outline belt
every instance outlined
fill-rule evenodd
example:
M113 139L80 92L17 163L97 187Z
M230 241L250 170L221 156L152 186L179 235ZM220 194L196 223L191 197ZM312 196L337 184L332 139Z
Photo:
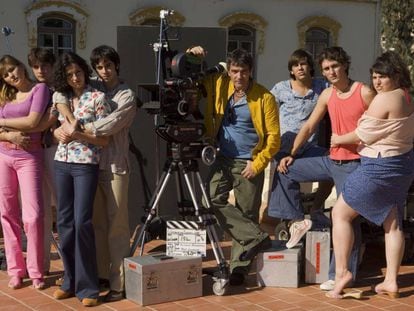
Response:
M41 149L41 143L39 142L34 142L30 144L27 148L23 148L18 145L15 144L7 141L1 141L0 143L0 147L1 147L7 150L22 150L30 152L31 151L36 151Z
M337 165L341 165L354 162L358 162L359 164L360 160L360 159L343 160L338 160L330 159Z

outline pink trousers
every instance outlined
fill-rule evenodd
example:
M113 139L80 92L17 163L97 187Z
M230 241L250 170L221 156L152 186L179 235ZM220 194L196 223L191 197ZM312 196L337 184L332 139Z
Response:
M0 153L0 210L8 272L9 276L25 277L27 272L30 278L43 278L43 254L44 250L43 229L44 225L42 195L42 155L41 151L34 153L26 153L25 156L11 156ZM22 250L21 239L21 230L22 222L27 238L27 254L25 263ZM21 196L21 211L19 204L19 187Z

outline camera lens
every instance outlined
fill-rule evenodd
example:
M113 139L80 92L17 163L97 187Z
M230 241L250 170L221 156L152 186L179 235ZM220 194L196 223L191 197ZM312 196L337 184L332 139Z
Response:
M189 106L187 102L183 100L179 102L177 106L177 110L180 115L185 116L187 115L189 110Z
M213 146L209 145L205 147L204 147L201 153L201 158L204 164L205 164L208 166L212 165L214 162L216 158L216 150Z

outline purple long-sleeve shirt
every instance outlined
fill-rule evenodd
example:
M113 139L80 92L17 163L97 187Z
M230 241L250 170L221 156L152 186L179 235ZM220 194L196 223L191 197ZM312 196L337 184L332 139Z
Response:
M7 103L0 107L0 118L4 118L7 119L24 117L28 116L31 112L35 112L42 114L46 111L50 98L50 93L49 89L46 84L40 83L35 85L30 93L23 101L19 102ZM10 144L0 144L0 152L11 156L18 155L23 155L28 152L35 151L36 148L32 148L28 150L24 150L16 148L10 148ZM35 132L29 134L31 143L31 146L39 146L39 149L41 149L40 145L41 141L41 132Z

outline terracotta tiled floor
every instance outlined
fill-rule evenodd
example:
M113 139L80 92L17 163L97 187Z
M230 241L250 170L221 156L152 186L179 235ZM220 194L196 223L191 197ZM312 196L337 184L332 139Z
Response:
M164 311L177 310L195 310L199 311L210 310L244 310L248 311L259 310L351 310L355 311L386 310L414 310L414 266L410 264L404 264L401 270L400 282L402 298L392 300L384 296L373 295L370 291L370 284L375 283L381 280L385 265L383 253L383 244L380 240L374 241L367 244L365 255L360 268L360 275L355 287L364 291L364 298L360 300L345 299L341 300L327 299L317 285L302 284L300 288L261 288L256 286L254 271L249 275L246 286L236 287L230 287L226 296L215 296L212 292L212 281L209 275L203 276L203 297L142 307L126 299L118 302L101 304L93 310L160 310ZM62 263L55 252L53 255L51 275L47 277L48 288L40 292L30 287L30 282L26 280L24 288L17 290L12 290L7 287L8 277L5 271L0 271L0 310L79 310L84 308L78 300L74 298L58 301L52 298L52 293L57 288L55 282L62 272ZM160 241L152 241L146 245L146 251L158 248L164 243ZM202 263L205 268L215 266L215 261L207 259ZM223 250L227 256L229 252L229 242L223 242Z

